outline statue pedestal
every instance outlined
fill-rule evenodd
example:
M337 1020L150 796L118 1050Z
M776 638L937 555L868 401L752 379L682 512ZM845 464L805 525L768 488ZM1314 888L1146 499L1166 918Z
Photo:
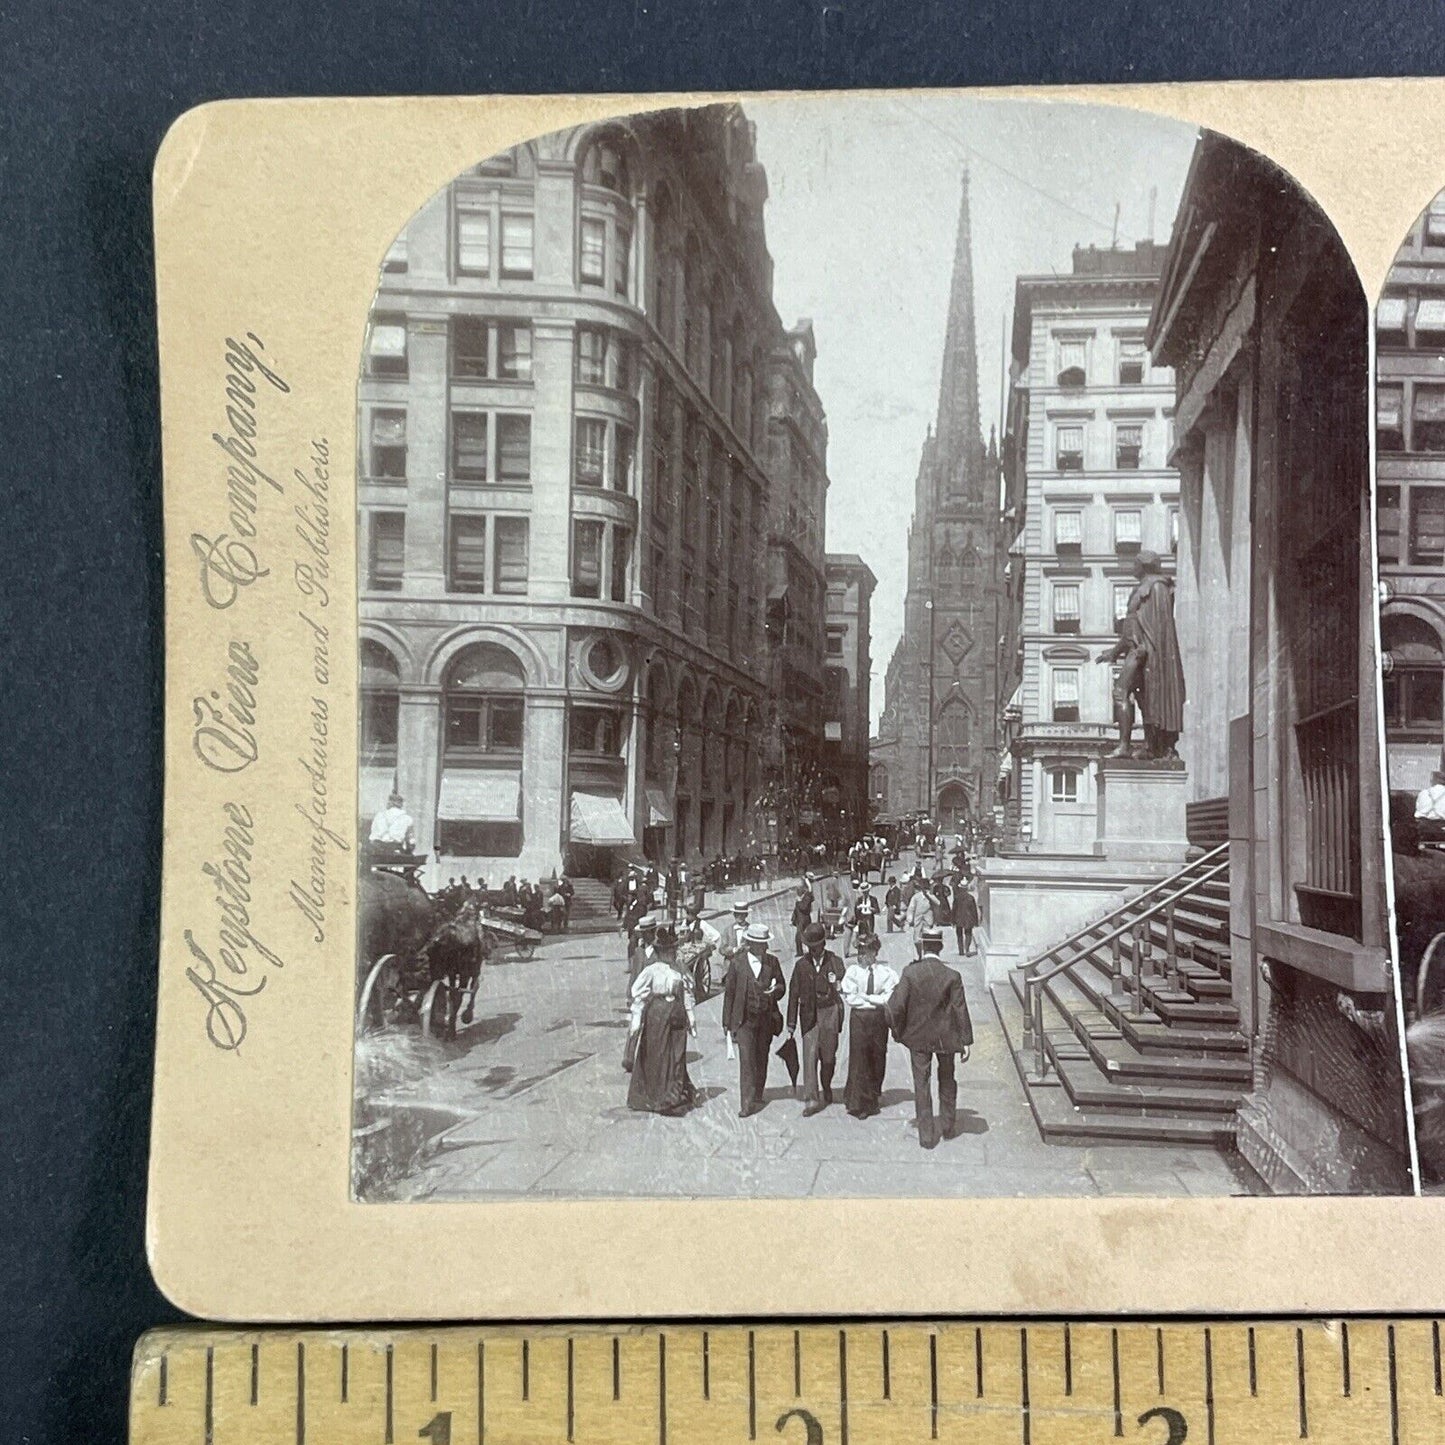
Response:
M1153 760L1134 758L1104 758L1100 764L1098 783L1098 832L1093 854L1117 864L1151 863L1183 867L1188 847L1186 829L1187 771L1181 759Z

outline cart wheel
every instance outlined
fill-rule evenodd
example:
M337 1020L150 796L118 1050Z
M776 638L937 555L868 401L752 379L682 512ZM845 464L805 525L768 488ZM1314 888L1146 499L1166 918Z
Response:
M522 960L529 960L534 956L536 945L532 940L517 940L512 947L515 958Z
M446 979L437 979L432 982L425 995L421 1006L420 1017L423 1035L440 1040L450 1036L449 1019L451 999L450 987Z
M395 974L396 958L395 954L386 954L377 959L368 973L358 999L356 1018L356 1032L358 1036L379 1030L387 1023L387 998Z
M695 1002L700 1003L706 1001L711 995L711 972L710 963L706 960L701 960L695 969L694 978Z
M1445 933L1436 933L1431 939L1423 955L1417 975L1416 998L1416 1018L1423 1017L1427 1011L1426 1007L1429 997L1429 977L1431 965L1438 949L1445 937Z

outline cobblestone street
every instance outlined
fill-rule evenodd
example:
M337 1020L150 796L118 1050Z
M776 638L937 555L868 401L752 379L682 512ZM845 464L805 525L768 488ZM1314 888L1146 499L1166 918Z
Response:
M1227 1159L1210 1149L1151 1145L1065 1146L1043 1143L1030 1113L978 960L944 956L965 978L977 1043L959 1075L960 1135L929 1152L916 1144L907 1055L891 1045L881 1115L865 1122L848 1117L840 1101L847 1063L845 1030L832 1108L806 1120L780 1061L772 1062L766 1108L747 1121L737 1118L737 1066L726 1058L719 993L699 1006L688 1067L704 1101L683 1119L634 1113L626 1107L627 1076L620 1065L626 1027L626 968L620 934L550 940L529 961L510 961L487 967L476 1021L454 1044L418 1054L423 1075L393 1091L390 1102L431 1108L453 1120L393 1190L394 1197L606 1196L725 1197L1212 1195L1244 1192ZM786 973L791 967L788 894L757 904L753 914L769 923ZM883 961L900 970L911 955L906 934L884 935Z

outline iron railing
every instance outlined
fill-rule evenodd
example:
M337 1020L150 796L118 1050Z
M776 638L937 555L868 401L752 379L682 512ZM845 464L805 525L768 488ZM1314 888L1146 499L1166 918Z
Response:
M1123 978L1121 939L1131 935L1132 972L1131 981L1135 1013L1142 1009L1145 972L1153 973L1153 940L1148 926L1162 915L1165 923L1165 979L1178 988L1180 977L1174 913L1179 902L1228 871L1227 843L1220 844L1183 869L1124 902L1025 965L1024 982L1024 1043L1033 1050L1036 1078L1047 1074L1047 1057L1044 1045L1043 1014L1044 987L1054 978L1073 969L1103 948L1110 948L1110 983L1116 990Z

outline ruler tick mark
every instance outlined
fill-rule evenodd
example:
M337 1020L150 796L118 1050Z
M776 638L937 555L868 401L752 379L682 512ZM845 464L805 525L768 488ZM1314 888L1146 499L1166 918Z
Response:
M1123 1437L1123 1422L1121 1400L1119 1341L1117 1328L1111 1328L1111 1335L1114 1430L1115 1437Z
M1204 1333L1205 1402L1206 1410L1207 1445L1215 1445L1215 1411L1214 1384L1211 1330L1206 1326Z
M521 1344L521 1395L524 1402L530 1400L530 1372L529 1341L524 1339Z
M612 1340L612 1389L614 1402L620 1400L620 1340L615 1335Z
M748 1437L750 1441L756 1440L756 1371L755 1332L750 1330L748 1334Z
M1156 1372L1158 1392L1161 1396L1165 1393L1164 1341L1162 1328L1156 1327Z
M659 1445L667 1445L667 1388L666 1365L666 1337L664 1333L659 1332L658 1343L659 1434Z
M848 1445L848 1396L847 1373L847 1344L846 1331L839 1329L839 1383L840 1405L840 1437L841 1445Z
M975 1363L976 1385L976 1398L982 1398L984 1394L984 1361L982 1336L980 1327L975 1327Z
M567 1341L566 1396L566 1417L567 1439L570 1443L574 1438L575 1407L574 1384L574 1341L570 1336Z
M203 1435L204 1445L213 1445L214 1433L214 1352L212 1347L208 1347L206 1351L204 1397Z
M800 1331L794 1329L793 1334L793 1391L795 1399L801 1397L802 1390L801 1367L801 1340Z
M1258 1393L1257 1382L1257 1373L1255 1331L1251 1325L1247 1333L1249 1384L1250 1393L1252 1397L1256 1397Z
M348 1402L349 1392L349 1345L344 1343L341 1350L340 1369L340 1400L343 1404Z
M485 1439L485 1341L479 1339L477 1347L477 1437L478 1445L484 1445Z
M704 1400L710 1400L710 1346L709 1331L704 1331L702 1335L702 1387Z
M1305 1369L1305 1348L1302 1328L1296 1327L1296 1357L1297 1365L1299 1438L1308 1438L1308 1427L1307 1395Z
M385 1404L384 1435L385 1445L394 1445L394 1346L388 1343L385 1354Z
M1432 1323L1433 1379L1435 1395L1440 1396L1442 1392L1442 1363L1440 1326L1438 1320Z
M930 1333L929 1340L930 1404L930 1438L938 1439L939 1396L938 1391L937 1348L937 1336Z
M304 1341L297 1341L297 1393L296 1416L296 1445L305 1445L306 1433L306 1413L305 1406L306 1394L305 1345Z
M1066 1323L1064 1327L1064 1392L1066 1396L1071 1396L1073 1392L1072 1345L1070 1326Z
M889 1332L885 1329L882 1333L882 1383L883 1397L886 1401L891 1399L891 1377L890 1344Z
M162 1353L159 1364L158 1399L158 1407L165 1407L168 1403L168 1356Z
M1341 1322L1341 1353L1342 1375L1342 1392L1345 1397L1349 1397L1351 1393L1351 1369L1349 1335L1349 1327L1347 1322Z
M259 1343L252 1343L250 1357L250 1392L249 1401L252 1406L257 1406L259 1396Z
M430 1348L430 1401L435 1402L438 1396L438 1346L434 1341Z
M1387 1328L1388 1378L1390 1411L1391 1445L1399 1445L1399 1410L1395 1328L1392 1323Z
M1020 1341L1022 1436L1023 1445L1031 1445L1031 1417L1029 1371L1028 1338L1027 1327L1020 1327Z

